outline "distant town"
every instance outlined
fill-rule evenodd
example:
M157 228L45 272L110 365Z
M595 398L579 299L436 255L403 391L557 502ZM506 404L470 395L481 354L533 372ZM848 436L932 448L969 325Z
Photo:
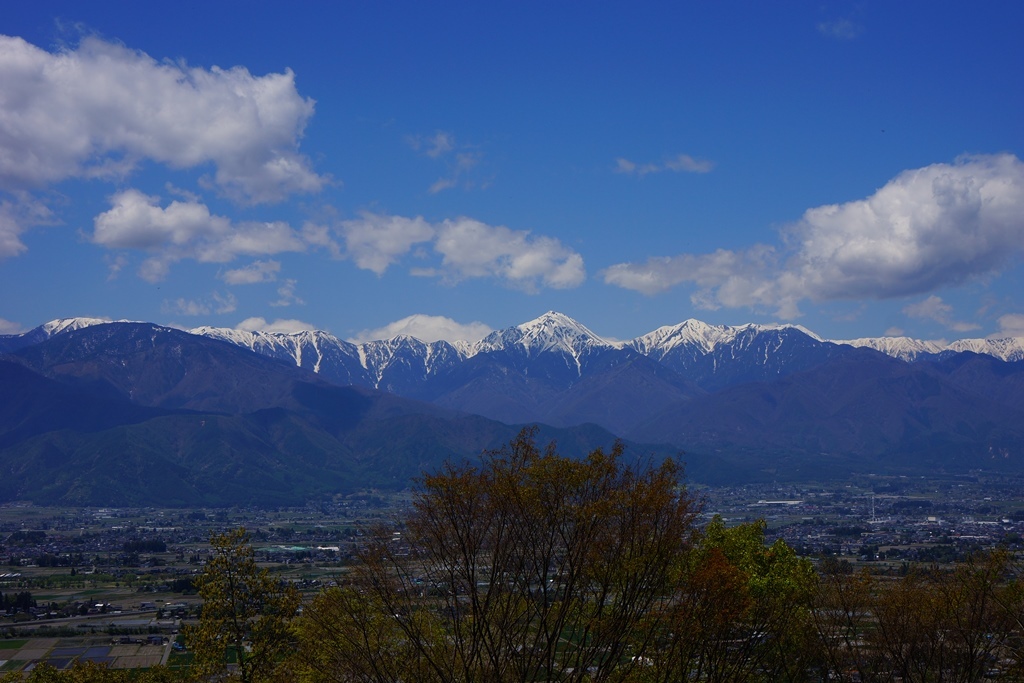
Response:
M396 523L410 507L412 493L366 491L303 507L267 509L50 508L15 502L0 506L0 586L5 608L0 620L0 634L9 637L31 633L105 633L113 638L177 633L183 621L195 616L199 603L191 582L205 564L210 536L242 525L249 530L260 563L303 589L314 590L339 578L354 559L361 538L377 525ZM1024 477L959 476L938 478L865 475L840 484L766 484L692 489L703 502L703 518L720 516L730 525L764 519L768 524L766 540L782 539L800 554L819 562L871 565L872 571L898 573L915 563L953 563L994 547L1024 550Z

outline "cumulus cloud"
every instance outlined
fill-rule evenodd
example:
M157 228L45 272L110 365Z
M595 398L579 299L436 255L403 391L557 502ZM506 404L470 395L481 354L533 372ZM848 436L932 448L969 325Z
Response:
M340 259L344 257L342 248L332 236L330 228L326 225L322 225L307 221L302 228L302 237L304 241L310 245L326 249L332 257Z
M416 267L411 272L415 275L440 278L450 284L472 278L493 277L510 286L532 292L540 287L563 288L577 287L585 278L585 270L582 257L555 238L531 235L530 231L516 231L503 226L493 226L465 217L433 224L420 217L413 218L364 212L359 218L342 222L339 230L345 243L346 255L354 260L359 267L381 275L417 244L432 243L433 252L441 257L441 263L435 267Z
M866 199L812 208L784 231L781 246L757 245L745 250L651 258L645 262L616 264L602 272L605 282L651 295L682 283L694 283L699 289L692 297L697 306L774 307L782 318L799 316L798 301L870 298L882 299L921 294L997 273L1024 254L1024 163L1011 154L966 156L951 164L938 164L903 172Z
M146 158L179 169L212 164L215 172L210 182L226 194L248 202L278 201L293 192L316 192L327 182L296 149L315 106L312 100L299 96L291 70L256 77L243 67L206 69L157 60L141 52L92 37L84 38L76 49L51 53L16 37L0 36L0 186L5 188L38 187L72 177L122 177Z
M459 323L449 317L414 314L379 328L363 330L348 340L354 343L359 343L375 340L390 339L400 335L407 335L426 342L444 340L449 342L464 341L474 342L481 339L494 330L487 325L477 321L466 324Z
M681 154L660 163L644 163L640 164L621 157L616 159L616 172L626 174L636 175L642 177L649 174L669 171L674 172L707 173L713 169L714 163L708 160L698 159L686 154Z
M23 252L27 248L21 240L20 236L27 226L24 221L20 219L19 207L9 201L1 201L0 206L0 259L16 256Z
M515 231L503 226L491 226L469 218L442 221L438 227L434 250L443 256L441 269L420 274L438 275L450 282L479 277L495 277L512 286L534 292L540 285L555 288L569 288L579 286L586 277L582 257L554 238L544 236L532 237L528 231Z
M21 239L22 232L33 226L50 224L54 222L51 211L42 203L21 190L13 193L13 198L0 201L0 260L18 255L28 249Z
M272 260L263 261L258 259L251 264L237 269L228 270L221 276L225 283L232 285L243 285L274 281L281 268L280 262Z
M244 320L235 326L235 330L250 331L262 331L272 333L276 333L291 334L303 331L311 331L316 329L312 324L302 321L294 319L277 319L272 322L268 322L265 318L259 317L251 317Z
M798 314L794 296L781 296L778 285L769 278L769 274L777 270L779 258L775 248L765 245L756 245L750 249L738 251L720 249L710 254L684 254L671 257L652 257L642 263L626 263L616 264L604 270L602 274L605 283L651 295L662 292L682 283L693 283L700 289L691 296L692 302L700 308L712 310L722 307L776 307L781 317L794 317Z
M979 325L971 323L957 321L953 319L953 307L946 303L938 296L932 295L920 302L908 305L902 309L904 313L913 318L931 320L957 332L965 332L979 329Z
M196 201L173 201L165 207L161 206L158 197L148 196L134 188L117 193L111 200L112 208L96 217L91 238L94 243L110 249L134 249L155 254L141 264L138 275L153 283L166 277L173 262L188 258L203 262L224 263L240 256L256 256L303 251L308 247L302 235L283 222L246 222L234 223L228 218L211 214L207 206ZM246 274L236 275L243 279Z
M1011 154L965 157L954 164L938 164L902 173L867 199L810 209L791 232L800 243L799 258L802 277L812 292L820 288L825 299L857 296L892 297L926 292L944 285L959 284L977 276L996 272L1024 251L1024 163Z
M354 260L357 266L381 275L402 256L409 252L413 245L431 240L435 233L433 227L421 217L411 218L363 212L359 218L342 222L340 230L345 243L346 254Z
M9 335L20 334L26 331L21 324L0 318L0 335Z
M1006 314L998 318L999 330L993 337L1024 337L1024 314L1013 313L1011 314Z

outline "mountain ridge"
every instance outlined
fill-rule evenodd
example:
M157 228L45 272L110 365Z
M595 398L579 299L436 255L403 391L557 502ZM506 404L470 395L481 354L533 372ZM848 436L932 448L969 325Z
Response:
M660 327L630 340L614 341L599 335L567 315L552 310L533 320L492 332L476 343L463 340L426 342L410 335L398 335L393 338L355 343L341 339L325 331L315 330L290 333L240 330L205 326L185 330L193 334L219 338L267 355L282 354L284 348L298 366L306 367L299 344L306 343L313 347L328 344L344 350L368 370L365 349L404 338L423 344L444 344L463 359L488 351L505 348L511 344L518 344L532 354L557 348L572 353L578 353L581 342L605 348L631 348L645 355L665 354L678 346L685 345L700 348L706 354L744 334L790 329L798 331L818 342L870 348L896 358L911 361L948 352L970 352L992 356L1008 362L1024 360L1024 337L965 338L953 341L921 340L903 336L869 337L850 339L827 339L800 325L784 323L748 323L737 325L713 325L694 319ZM0 335L0 354L73 329L112 322L131 322L81 317L51 320L21 334Z
M130 505L162 503L172 505L295 504L345 491L371 487L405 488L416 475L439 467L447 458L471 459L512 439L520 427L363 387L336 385L292 363L257 354L231 343L145 323L116 323L73 329L0 358L0 472L0 500L29 500L49 504ZM595 425L563 429L541 426L542 437L557 440L576 456L613 443L616 437ZM667 456L674 449L659 448Z
M30 493L45 501L135 501L160 491L158 472L172 476L179 502L290 500L354 486L404 486L409 478L451 457L474 457L512 437L520 424L542 424L545 432L579 445L607 446L617 436L659 454L684 452L691 476L706 483L837 476L854 472L965 472L981 468L1024 473L1024 364L973 352L979 345L963 344L964 352L925 346L912 363L864 345L835 344L794 325L711 326L693 319L626 342L604 339L565 315L553 313L489 335L475 346L420 341L410 336L354 344L315 330L288 335L203 328L191 332L144 323L65 319L22 335L1 338L0 471L13 473L0 483L0 499ZM118 484L119 470L133 473L130 488Z

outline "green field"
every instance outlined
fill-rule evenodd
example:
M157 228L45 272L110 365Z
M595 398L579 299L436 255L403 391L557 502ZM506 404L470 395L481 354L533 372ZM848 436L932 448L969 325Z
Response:
M8 640L0 640L0 650L15 650L19 649L25 645L29 641L25 640Z

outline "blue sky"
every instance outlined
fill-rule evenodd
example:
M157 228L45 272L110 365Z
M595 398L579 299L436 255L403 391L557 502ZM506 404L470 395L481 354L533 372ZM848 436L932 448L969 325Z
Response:
M5 6L0 27L0 333L17 333L56 317L89 316L194 326L329 330L341 338L360 339L408 332L424 338L474 338L558 309L607 337L625 339L693 317L712 323L795 322L831 339L900 334L931 339L1024 334L1024 5L1017 3L890 2L556 3L91 3L46 1Z

